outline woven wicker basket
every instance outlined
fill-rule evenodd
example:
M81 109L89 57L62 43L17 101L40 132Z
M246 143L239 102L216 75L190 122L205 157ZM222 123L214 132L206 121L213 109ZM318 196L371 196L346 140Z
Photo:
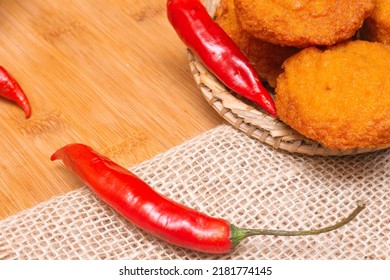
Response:
M279 120L276 120L261 110L255 105L243 99L236 95L227 88L188 50L189 64L194 78L197 85L208 102L219 114L222 117L235 128L260 141L270 145L276 149L288 151L289 152L310 155L333 156L351 155L372 152L384 148L368 149L352 149L346 150L330 149L325 147L319 143L309 139L300 134ZM203 2L210 15L214 16L216 10L219 4L220 0L204 0Z

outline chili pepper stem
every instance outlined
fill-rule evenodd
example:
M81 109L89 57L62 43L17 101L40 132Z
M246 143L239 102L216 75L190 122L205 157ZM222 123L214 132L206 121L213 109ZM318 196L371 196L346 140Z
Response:
M251 229L239 228L231 224L231 240L234 246L238 245L243 240L250 236L259 235L287 236L298 236L315 235L331 231L339 228L345 225L354 219L365 207L365 201L358 201L357 206L353 212L348 216L337 223L333 225L326 227L317 229L297 231L276 230L258 229Z

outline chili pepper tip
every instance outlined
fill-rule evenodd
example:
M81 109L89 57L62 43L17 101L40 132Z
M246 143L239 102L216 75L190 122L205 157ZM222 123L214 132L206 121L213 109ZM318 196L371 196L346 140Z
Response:
M58 150L51 155L50 160L53 161L60 159L61 157L60 155L61 149Z
M17 83L15 79L13 82L13 97L8 96L7 98L12 100L13 101L21 108L22 108L25 114L25 117L28 119L31 115L31 108L30 103L26 95L23 90L18 83Z
M23 109L25 113L25 118L27 119L31 117L31 107L29 106L24 108Z
M0 66L0 96L4 97L16 103L19 107L23 109L25 113L25 117L28 118L31 116L31 107L28 98L19 84L16 80L4 67Z

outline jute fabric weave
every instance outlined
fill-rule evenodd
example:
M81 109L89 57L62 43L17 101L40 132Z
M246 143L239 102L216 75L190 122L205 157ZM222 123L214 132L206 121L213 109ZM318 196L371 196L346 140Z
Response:
M227 125L223 125L204 133L172 149L130 169L159 192L179 202L213 216L225 218L237 226L251 228L274 228L290 230L317 228L335 223L350 213L358 200L364 199L368 205L355 220L338 230L320 235L300 237L281 237L259 236L248 238L227 255L209 255L176 247L154 237L133 226L98 198L85 185L65 195L55 197L42 204L0 221L0 259L217 259L390 259L390 149L368 154L340 157L307 156L278 151Z

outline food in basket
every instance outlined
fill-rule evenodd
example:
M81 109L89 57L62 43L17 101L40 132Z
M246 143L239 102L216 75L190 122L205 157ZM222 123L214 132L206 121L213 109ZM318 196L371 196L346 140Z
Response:
M374 9L370 15L365 22L361 33L364 39L380 42L387 44L390 44L390 0L375 0L375 5Z
M249 32L258 38L271 43L289 46L303 47L315 45L332 45L336 43L352 37L361 26L365 18L367 18L374 6L373 0L358 0L354 1L346 0L317 0L313 1L305 0L267 0L263 1L255 0L234 0L238 18L244 30Z
M235 68L229 56L209 64L194 51L195 60L190 61L196 83L208 89L206 93L202 91L209 102L228 122L249 135L278 149L312 155L344 155L364 153L386 148L390 146L388 126L389 121L387 97L390 93L386 83L381 75L387 72L389 58L387 54L379 64L383 69L379 70L376 61L380 60L378 54L369 54L371 47L363 47L363 53L347 53L342 69L335 70L319 62L312 64L298 75L303 75L302 82L292 86L303 90L301 94L294 92L287 100L279 99L281 105L276 108L278 119L269 118L255 107L248 106L229 92L236 92L219 77L215 75L226 87L226 91L216 86L207 76L213 72L214 67L230 72ZM370 15L374 8L374 0L340 1L325 1L321 0L309 1L298 0L277 1L221 0L204 0L205 6L223 32L204 32L209 36L205 42L203 36L196 37L205 45L214 42L222 43L228 34L233 43L254 67L257 74L273 88L274 98L278 100L280 91L289 93L290 81L286 78L287 72L280 65L311 51L319 56L330 53L338 54L337 48L353 42L363 45L370 42L360 42L362 24ZM187 46L191 49L191 44L186 43L186 36L193 36L196 24L200 24L201 30L205 30L206 22L198 19L201 9L192 9L191 16L171 23ZM327 78L333 77L339 96L329 95L316 91L321 82L320 73L310 84L307 78L318 71L317 66ZM298 38L294 38L294 46L285 47L288 42L268 40L269 29L261 27L264 20L289 38L290 34L299 33ZM198 0L168 0L168 3L175 2L180 12L188 11L186 4L200 3ZM316 108L309 101L292 100L306 95L316 96ZM258 36L255 30L248 30L244 27L248 22L252 23L264 37ZM206 31L214 30L215 25L208 21ZM361 63L374 58L361 68L355 63ZM378 79L386 84L386 89L377 84ZM352 78L361 77L359 82L346 78L348 75ZM306 115L307 111L314 113L311 120ZM341 58L335 60L331 59L329 63L342 62ZM381 48L383 44L377 43L382 52L388 52ZM257 10L262 10L263 16L256 14ZM350 61L354 55L358 56L356 61ZM344 98L345 94L346 100L339 102L337 98ZM203 63L202 67L198 67L197 60ZM340 104L344 104L346 109L342 111ZM317 37L324 41L311 40ZM288 28L282 24L293 24ZM193 22L189 29L188 21ZM372 95L364 97L367 92ZM319 116L315 117L318 108ZM280 111L283 117L278 116ZM357 95L353 96L355 90Z
M293 47L284 47L272 44L256 38L249 33L243 30L237 19L234 7L234 0L221 0L221 1L218 7L214 18L217 24L219 24L231 38L253 65L262 80L267 82L271 87L275 87L277 77L281 72L281 66L286 58L301 50Z
M305 136L321 143L327 147L335 149L345 149L383 147L390 145L390 80L388 74L390 70L390 47L380 43L356 40L330 47L326 50L321 50L315 47L307 48L287 59L283 66L284 72L278 77L276 91L276 103L278 114L281 120Z

